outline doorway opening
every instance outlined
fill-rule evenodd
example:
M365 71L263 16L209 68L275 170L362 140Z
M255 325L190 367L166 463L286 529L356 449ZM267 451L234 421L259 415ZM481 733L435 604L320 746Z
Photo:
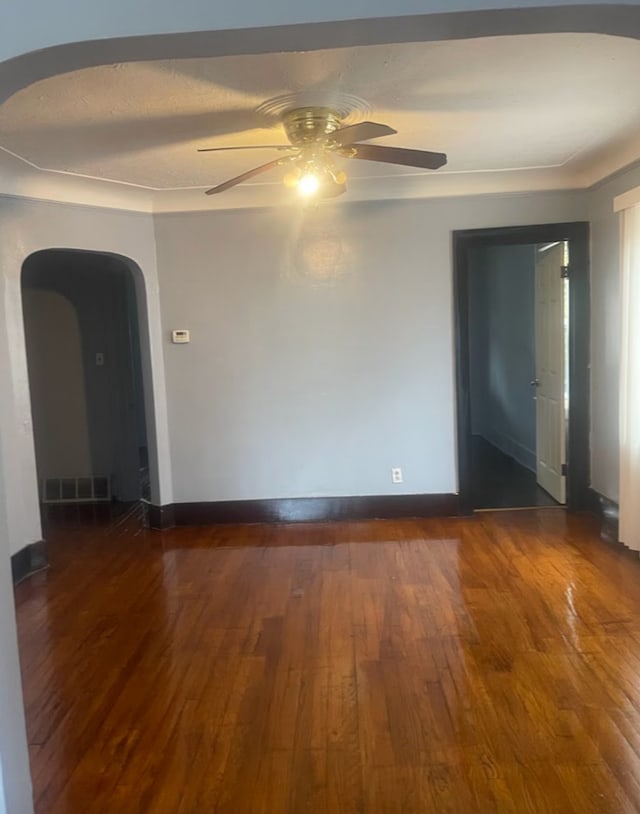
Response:
M138 299L133 271L123 257L85 251L53 249L36 252L24 261L21 278L23 310L35 450L44 531L52 524L99 521L141 511L142 504L150 500L148 438L142 372Z
M566 505L573 510L588 504L589 467L588 428L589 291L588 284L588 224L579 223L454 232L459 490L462 511Z

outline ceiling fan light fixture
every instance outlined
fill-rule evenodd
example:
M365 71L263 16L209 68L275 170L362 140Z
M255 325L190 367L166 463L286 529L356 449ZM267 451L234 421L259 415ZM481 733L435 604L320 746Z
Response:
M369 121L343 126L337 111L324 107L304 107L287 111L283 116L283 122L291 147L272 146L275 150L286 149L288 155L263 164L205 191L207 195L216 194L243 183L278 166L293 163L295 168L284 177L285 185L291 188L295 187L303 197L333 198L346 192L347 173L335 166L333 159L334 155L349 159L357 159L431 170L436 170L447 163L447 156L443 153L365 143L383 136L394 135L397 131L387 125Z
M291 189L297 187L300 179L300 172L298 169L294 169L286 174L283 179L283 182L285 186Z
M339 171L331 173L335 183L341 186L346 184L347 178L347 173L343 170L339 170Z
M298 191L305 197L309 197L315 194L320 189L320 180L317 173L312 170L305 170L300 177L297 184Z

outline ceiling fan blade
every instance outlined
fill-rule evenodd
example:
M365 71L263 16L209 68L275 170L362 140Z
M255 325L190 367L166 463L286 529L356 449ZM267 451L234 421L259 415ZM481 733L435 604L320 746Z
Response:
M396 130L387 125L366 121L339 129L330 135L330 140L341 146L346 146L354 144L357 141L367 140L379 137L396 134Z
M380 145L352 144L344 153L345 157L407 166L435 170L447 164L447 156L443 153L404 148L390 147Z
M277 159L246 172L212 188L207 190L205 194L210 195L222 192L251 178L278 166L282 163L283 159Z
M285 151L293 149L291 145L251 145L247 146L230 146L224 147L202 148L198 148L197 152L212 152L223 151L246 150L269 149L281 151Z

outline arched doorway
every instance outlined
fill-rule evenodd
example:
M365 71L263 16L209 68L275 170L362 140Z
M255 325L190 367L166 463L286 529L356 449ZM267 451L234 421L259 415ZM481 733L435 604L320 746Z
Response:
M77 517L77 513L99 510L102 517L134 510L150 499L149 448L140 325L144 312L142 283L131 261L114 255L79 250L49 249L31 254L23 264L21 283L35 450L44 528L52 516L58 521Z

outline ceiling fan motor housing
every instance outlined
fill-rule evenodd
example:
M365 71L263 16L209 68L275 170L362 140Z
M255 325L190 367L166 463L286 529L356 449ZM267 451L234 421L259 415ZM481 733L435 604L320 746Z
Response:
M340 128L341 122L339 116L334 110L324 107L306 107L302 108L296 108L285 113L283 117L283 122L286 133L291 143L295 146L301 146L326 140L329 136Z

